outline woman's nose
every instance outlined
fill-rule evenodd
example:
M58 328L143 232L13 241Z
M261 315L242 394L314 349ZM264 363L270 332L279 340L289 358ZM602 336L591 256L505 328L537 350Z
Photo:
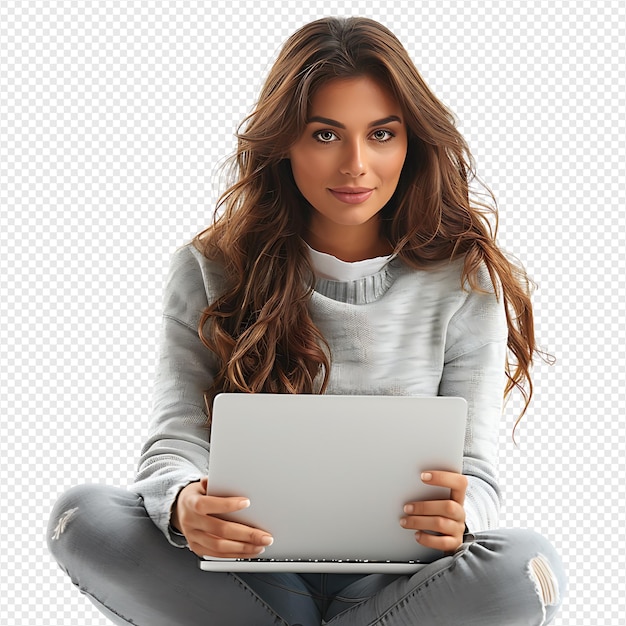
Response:
M354 177L360 176L366 172L364 148L360 142L355 142L348 145L347 144L340 169L342 174Z

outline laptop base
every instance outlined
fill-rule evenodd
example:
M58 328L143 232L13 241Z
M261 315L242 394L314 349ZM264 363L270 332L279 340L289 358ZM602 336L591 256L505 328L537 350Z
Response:
M199 566L201 570L216 572L253 572L257 573L266 572L317 573L371 574L376 573L401 574L413 574L429 564L417 562L361 561L329 561L253 559L199 559Z

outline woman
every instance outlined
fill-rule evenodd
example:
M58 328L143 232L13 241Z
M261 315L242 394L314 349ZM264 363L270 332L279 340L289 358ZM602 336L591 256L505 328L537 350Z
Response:
M549 624L558 609L566 584L562 565L550 543L532 531L496 529L500 494L496 478L497 441L503 390L522 389L528 406L532 390L529 372L535 350L532 311L524 272L510 263L496 245L488 217L495 209L469 200L473 161L451 113L434 97L394 35L373 20L327 18L305 25L286 42L239 137L234 182L217 204L221 212L211 226L174 255L165 292L162 342L151 435L143 449L136 481L130 492L103 486L74 487L58 501L50 521L49 548L80 589L115 623L147 625L236 624L300 624L305 625L426 624ZM274 539L268 532L221 519L219 515L248 506L246 497L220 498L206 495L208 458L207 425L213 397L222 391L463 396L468 401L468 421L462 474L432 470L421 477L429 483L450 488L450 500L407 503L401 523L419 543L442 550L446 555L412 576L372 575L225 574L199 571L195 554L234 558L259 555Z

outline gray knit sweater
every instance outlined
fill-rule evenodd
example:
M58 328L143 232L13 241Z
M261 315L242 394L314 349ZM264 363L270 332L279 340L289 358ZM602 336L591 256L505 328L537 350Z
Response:
M319 279L308 306L313 320L332 348L329 394L462 396L469 402L463 469L469 481L465 505L467 526L471 532L495 527L501 500L496 471L498 434L502 407L507 330L503 301L495 297L487 272L480 274L481 286L490 293L464 290L461 282L462 260L439 264L428 270L413 270L394 258L375 274L348 283ZM169 525L171 508L180 488L207 475L209 451L203 393L210 385L216 368L215 356L201 344L197 329L202 310L219 295L224 280L219 265L206 259L191 243L174 253L164 295L160 356L156 376L153 412L149 436L142 449L136 480L131 489L141 495L149 515L173 545L185 546L185 539L171 532Z

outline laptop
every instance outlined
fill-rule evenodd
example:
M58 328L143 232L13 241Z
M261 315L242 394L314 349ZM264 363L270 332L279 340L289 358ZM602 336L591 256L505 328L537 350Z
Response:
M272 534L274 541L259 557L244 559L200 558L199 567L206 571L369 573L413 573L444 554L416 543L413 531L402 528L399 523L406 502L450 498L449 489L424 484L419 477L422 471L439 469L461 473L467 408L464 398L446 397L261 394L226 393L215 396L213 408L208 479L208 495L249 497L250 507L222 517L262 529Z

